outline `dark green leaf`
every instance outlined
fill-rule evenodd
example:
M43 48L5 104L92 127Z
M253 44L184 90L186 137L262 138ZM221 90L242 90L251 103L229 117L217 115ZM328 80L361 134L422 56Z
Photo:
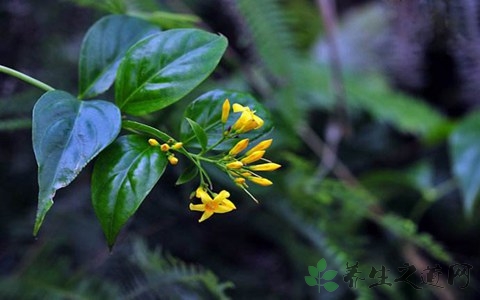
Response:
M198 172L198 168L196 165L192 164L192 165L185 169L178 179L175 184L178 185L180 185L188 182L192 180L197 176Z
M310 275L314 277L318 277L319 275L319 273L317 269L313 266L308 266L308 270Z
M121 125L121 117L118 108L111 103L101 100L83 101L77 100L74 96L62 91L51 91L44 94L38 101L33 110L32 131L34 151L38 166L38 176L39 190L38 209L35 223L34 234L36 235L47 212L53 204L53 198L57 190L70 184L88 162L113 141L119 133Z
M154 11L152 12L136 12L131 14L139 18L143 19L151 23L159 26L164 29L185 28L191 28L196 26L195 24L201 22L200 18L194 15L173 13L164 11Z
M309 276L305 276L305 282L310 286L314 286L318 285L317 279L313 277Z
M101 19L92 26L87 33L83 41L80 53L79 68L79 98L90 98L107 91L114 81L118 67L127 50L135 43L141 39L149 35L159 31L159 29L145 21L132 17L121 15L111 15Z
M327 271L323 274L321 278L325 280L331 280L336 276L338 272L334 270L329 270Z
M203 128L197 123L189 118L186 118L186 119L194 133L203 151L204 149L205 151L208 142L208 138Z
M227 46L227 41L225 37L213 34L197 29L175 29L153 35L135 44L127 53L119 68L115 85L116 101L122 111L134 115L142 115L159 110L181 99L200 83L215 69Z
M185 112L184 116L196 121L206 132L208 139L207 147L211 146L221 139L223 135L221 120L222 106L225 99L229 99L231 104L236 103L246 106L255 111L255 114L264 120L264 124L261 128L242 134L240 138L248 138L252 141L266 134L273 128L269 112L264 107L249 94L229 91L215 90L204 94L189 104ZM195 138L195 134L186 120L181 124L181 140L186 145L197 148L201 147ZM240 113L235 113L231 112L225 126L225 129L233 125L240 115ZM218 150L226 150L232 147L239 139L233 139L227 143L223 143L215 148Z
M328 282L323 285L323 286L328 292L332 292L336 290L339 286L337 283L333 282Z
M474 206L474 202L480 190L480 112L475 112L463 120L454 131L450 138L450 147L452 158L452 165L454 174L459 182L461 191L463 192L464 200L464 205L465 211L469 214L471 214Z
M318 272L322 272L326 269L327 265L326 260L323 258L317 262L317 266Z
M109 246L113 245L121 228L136 211L163 173L167 165L166 155L157 147L150 146L146 138L138 135L127 135L119 138L103 152L99 156L95 164L92 180L92 201L95 212L100 222Z

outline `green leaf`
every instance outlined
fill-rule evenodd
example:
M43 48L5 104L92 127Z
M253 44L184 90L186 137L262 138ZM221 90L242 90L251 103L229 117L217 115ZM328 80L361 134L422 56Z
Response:
M200 18L194 15L173 13L164 11L155 11L151 12L131 12L130 14L147 21L151 23L159 26L164 29L185 28L191 28L196 26L195 24L201 22Z
M317 269L313 266L308 266L308 270L310 275L317 278L319 275L319 273Z
M314 286L318 285L317 279L311 276L305 276L305 282L310 286Z
M184 171L177 180L175 184L178 185L180 185L188 182L194 179L198 174L198 168L196 165L192 164L192 165L185 169Z
M186 119L194 133L203 151L204 149L205 151L208 142L208 138L203 128L197 123L189 118L186 118Z
M464 208L467 214L471 214L474 207L474 202L478 195L480 188L480 112L477 111L462 120L462 121L454 131L450 138L450 148L452 159L452 164L453 172L457 179L464 197Z
M317 266L318 272L322 272L326 269L327 265L326 260L323 258L317 262Z
M179 100L186 95L199 84L215 69L227 47L227 38L196 29L175 29L156 34L142 40L129 49L119 68L115 85L116 101L123 112L135 115L142 115L159 110Z
M332 292L336 290L339 286L337 283L333 282L328 282L323 285L323 286L328 292Z
M135 212L162 175L167 165L167 158L160 148L150 146L146 138L139 135L127 135L119 138L103 152L99 156L94 168L92 179L92 201L95 212L100 222L109 246L113 246L117 236L122 227Z
M145 21L132 17L121 15L110 15L101 19L92 26L86 34L81 47L79 63L79 98L90 98L107 91L114 81L118 67L127 50L134 44L143 38L159 31L159 29Z
M121 115L117 107L111 103L102 100L80 101L72 95L65 92L56 90L45 93L34 106L33 113L32 127L33 147L38 166L38 174L39 192L38 207L34 229L35 236L38 232L46 214L53 204L53 198L57 190L71 183L87 163L112 142L118 135L121 125Z
M222 107L224 100L228 98L231 104L236 103L246 106L255 111L255 114L264 120L264 124L261 128L242 134L240 138L248 138L252 141L259 138L269 132L273 127L269 112L256 100L252 96L248 94L236 92L219 90L215 90L204 94L189 104L185 111L184 116L197 122L204 130L208 138L207 148L212 146L223 137L223 133L221 121ZM183 121L181 127L181 139L184 144L192 147L199 148L202 146L195 140L195 134L187 121ZM240 115L240 113L235 113L231 112L225 125L225 129L233 125ZM217 150L226 150L232 147L239 139L233 139L216 147Z
M325 280L331 280L336 276L338 272L334 270L329 270L327 271L323 274L321 278Z

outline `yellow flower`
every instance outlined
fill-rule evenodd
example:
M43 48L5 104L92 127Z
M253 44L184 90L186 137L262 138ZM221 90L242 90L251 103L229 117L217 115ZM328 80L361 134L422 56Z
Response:
M234 161L229 163L227 163L226 166L228 169L239 169L243 167L243 163L239 161Z
M257 177L251 176L247 178L247 179L259 185L264 186L268 186L274 184L269 180L268 179L261 177Z
M273 139L267 139L269 140L265 140L259 143L255 146L246 152L246 155L250 155L252 153L257 151L264 150L268 149L272 143Z
M228 118L230 110L230 103L228 99L226 99L223 104L222 109L221 122L225 124Z
M157 140L153 139L149 139L148 142L151 146L158 146L160 145Z
M274 163L263 163L265 164L261 164L250 166L249 169L253 171L273 171L281 167L281 165Z
M178 158L177 158L172 154L167 157L167 158L171 165L176 165L178 162Z
M161 151L166 152L170 149L170 146L167 144L165 143L160 146Z
M181 149L183 147L183 143L181 142L176 142L172 147L172 149L177 150Z
M242 163L246 165L247 164L257 161L262 158L265 153L264 149L259 151L256 151L247 156L242 159L241 160Z
M195 211L199 211L204 212L199 220L201 222L209 218L215 213L226 213L231 211L236 208L234 204L229 200L227 199L230 195L227 191L223 190L218 194L214 194L213 200L211 197L203 188L199 187L196 191L196 197L201 199L202 204L190 204L189 206L190 210Z
M236 133L243 133L248 132L252 130L260 128L264 123L262 119L256 115L254 111L251 111L249 107L245 107L237 103L233 103L233 112L241 112L241 115L233 125L232 128Z
M239 153L245 149L248 145L249 141L249 139L242 139L229 151L229 155L235 155Z

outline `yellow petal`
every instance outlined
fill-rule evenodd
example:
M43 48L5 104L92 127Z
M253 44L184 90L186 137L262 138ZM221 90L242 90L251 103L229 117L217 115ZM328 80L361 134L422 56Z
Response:
M213 201L217 201L220 202L226 200L230 195L229 191L223 190L213 199Z
M259 143L255 146L246 152L246 155L250 155L252 153L256 151L265 150L269 148L272 143L273 139L267 139L269 140L265 140Z
M234 103L232 107L234 112L236 112L234 113L244 111L247 110L251 110L247 107L245 107L237 103Z
M170 146L167 144L165 143L160 146L161 151L166 152L170 149Z
M236 209L236 207L233 202L227 199L226 199L221 203L222 205L220 206L225 206L230 208L232 209Z
M257 129L261 127L261 125L262 127L264 123L263 119L262 119L258 116L257 115L253 115L253 118L257 125L258 126L253 129Z
M213 201L209 194L202 188L200 186L196 191L196 197L201 199L201 200L203 204L207 204L208 202Z
M280 164L272 163L263 163L265 164L261 164L250 166L249 169L253 171L273 171L281 167L281 165Z
M206 204L190 204L189 207L190 210L195 211L204 211L206 210L205 205Z
M215 213L226 213L232 211L234 208L227 206L219 205L215 211Z
M198 222L202 222L212 216L215 213L212 211L205 211L202 215Z

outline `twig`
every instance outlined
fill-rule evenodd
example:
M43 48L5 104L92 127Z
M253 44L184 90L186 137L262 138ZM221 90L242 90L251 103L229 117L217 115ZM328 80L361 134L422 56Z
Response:
M317 0L316 2L321 14L326 33L328 51L329 53L329 62L331 77L331 81L335 103L334 112L331 116L325 131L325 140L329 147L324 147L324 152L322 155L322 163L320 167L324 167L327 172L335 167L337 159L337 152L338 146L343 137L349 130L346 108L346 98L343 80L341 62L335 36L337 29L337 21L334 1L330 0Z
M306 125L301 125L303 126L298 127L297 132L307 146L319 157L323 157L327 154L329 157L336 156L333 149L331 149L329 145L322 141L322 140L316 133L313 129ZM335 176L349 185L354 186L358 186L360 185L358 181L355 177L350 171L341 161L336 159L336 163L332 167L331 169ZM320 170L317 173L317 177L322 177L324 171Z

